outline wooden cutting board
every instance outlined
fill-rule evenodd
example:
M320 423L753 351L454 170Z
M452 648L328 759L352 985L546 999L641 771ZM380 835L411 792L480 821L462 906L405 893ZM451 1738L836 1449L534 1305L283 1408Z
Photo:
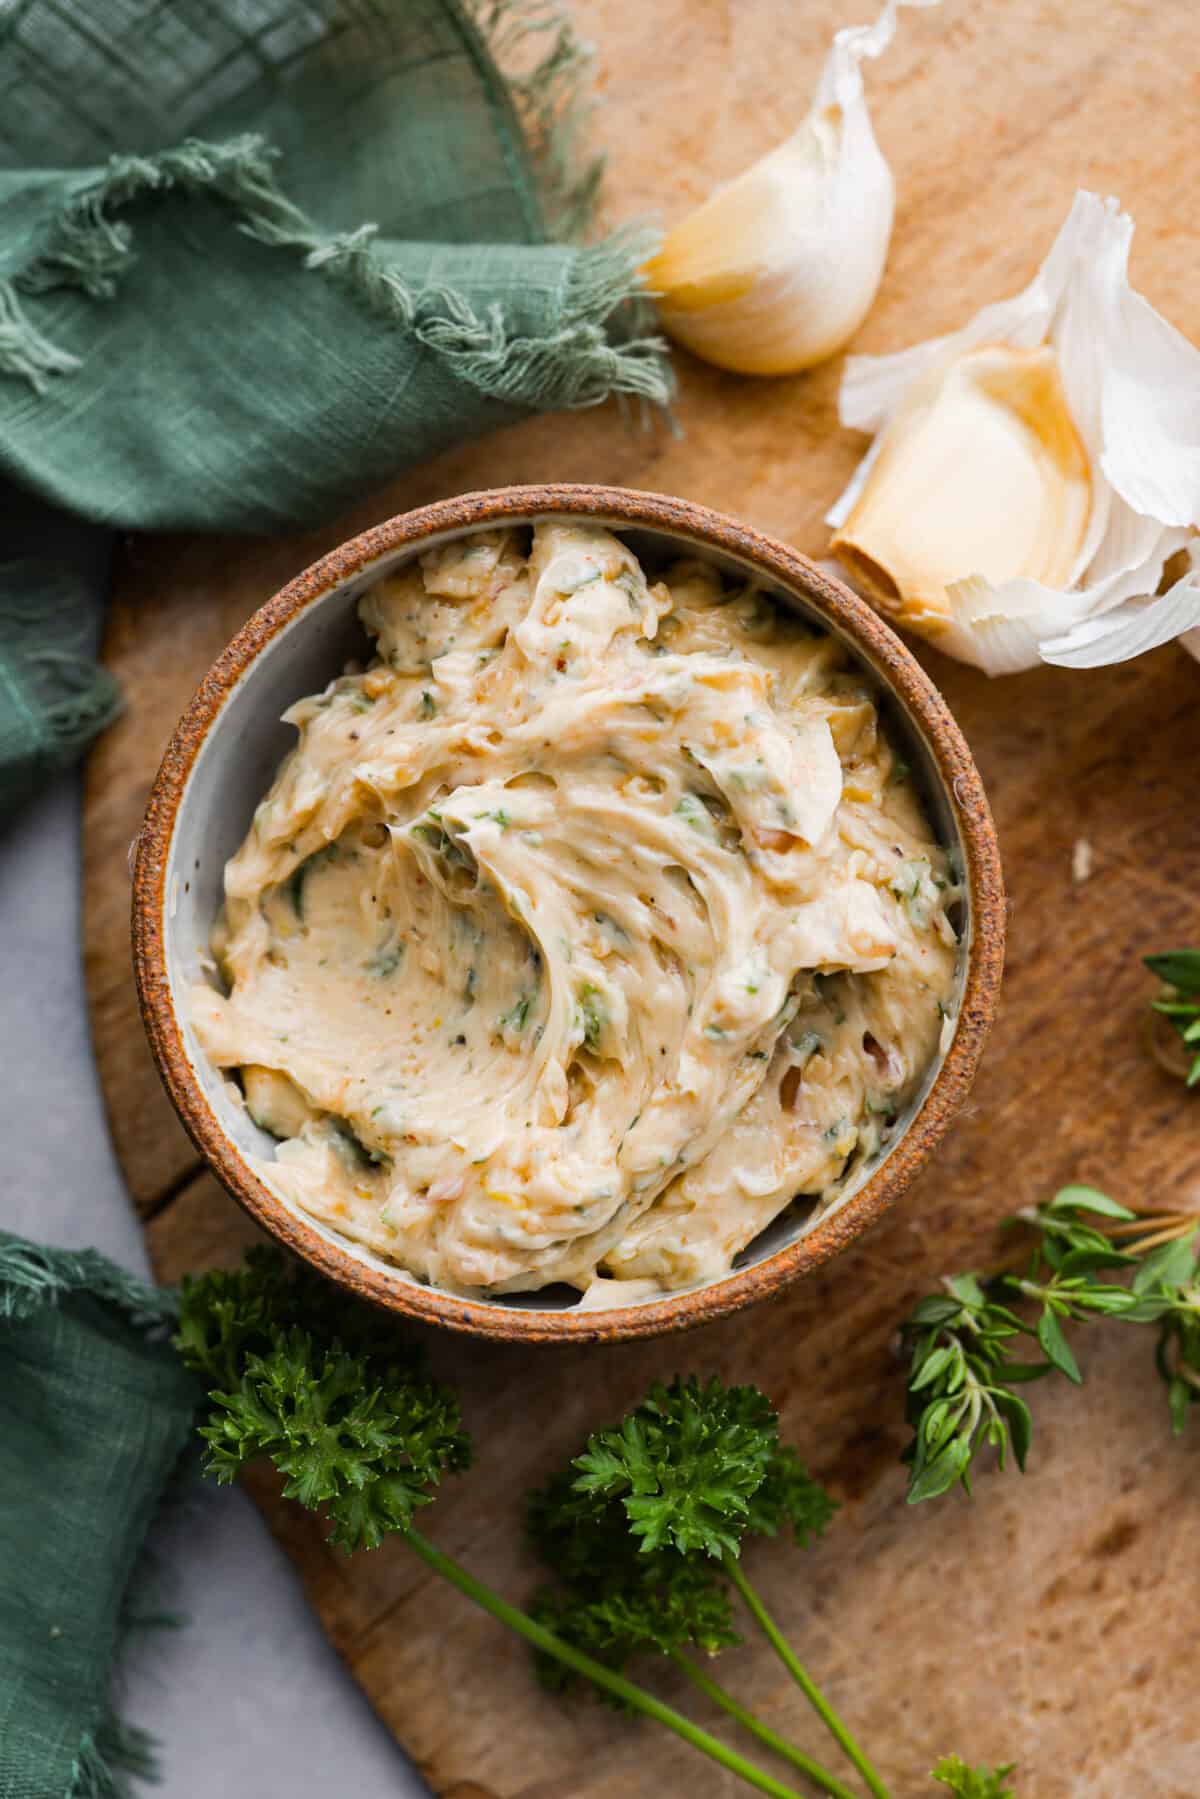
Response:
M459 1385L480 1446L478 1469L439 1499L430 1526L441 1543L510 1595L527 1593L534 1575L519 1541L520 1493L662 1374L690 1370L759 1381L783 1405L788 1433L844 1506L825 1544L804 1556L774 1544L754 1553L756 1574L811 1665L904 1799L932 1794L925 1772L939 1752L1020 1763L1020 1799L1187 1799L1200 1792L1200 1720L1193 1688L1200 1639L1191 1576L1200 1555L1197 1442L1173 1440L1143 1334L1095 1325L1086 1334L1087 1389L1038 1388L1032 1472L980 1479L977 1500L904 1508L902 1370L893 1351L898 1320L940 1274L987 1258L998 1218L1074 1177L1126 1198L1200 1204L1200 1106L1144 1053L1142 952L1198 936L1200 669L1176 648L1091 676L1046 669L994 684L923 649L976 754L996 812L1011 896L1011 948L1001 1015L970 1109L898 1212L840 1261L772 1304L684 1339L631 1347L541 1350L430 1336L436 1370ZM532 422L445 457L370 495L352 516L304 536L260 542L171 538L124 546L106 647L130 708L91 759L86 816L86 955L96 1049L117 1148L160 1275L236 1260L250 1227L202 1168L161 1092L139 1029L129 968L127 854L167 734L204 669L249 613L312 557L372 520L454 492L510 481L581 479L658 489L709 503L821 555L824 514L862 449L836 422L837 365L789 382L720 376L680 356L679 436L627 426L614 409ZM1200 338L1200 244L1195 233L1197 64L1193 0L946 0L940 11L905 13L896 46L868 75L877 134L897 173L899 202L889 274L857 348L886 351L950 328L1031 276L1080 184L1118 194L1139 221L1132 266L1139 287L1188 334ZM387 1722L447 1799L636 1799L733 1793L734 1783L667 1737L585 1702L567 1709L536 1691L522 1649L395 1546L347 1562L263 1480L256 1489L338 1648ZM598 0L579 14L599 53L598 133L611 149L611 218L660 209L670 220L787 133L803 112L834 27L869 15L873 1ZM749 1646L726 1659L728 1683L825 1755L769 1653ZM1091 844L1091 878L1072 880L1073 845ZM687 1703L671 1678L650 1670L664 1694Z

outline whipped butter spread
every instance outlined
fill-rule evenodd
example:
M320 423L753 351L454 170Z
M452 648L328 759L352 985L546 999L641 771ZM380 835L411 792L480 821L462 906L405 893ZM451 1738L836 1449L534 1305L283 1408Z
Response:
M879 719L868 681L837 642L699 562L680 562L652 582L620 539L599 527L549 523L462 537L376 583L359 607L378 659L289 710L299 736L225 874L225 904L212 941L220 985L193 989L192 1019L206 1054L238 1078L252 1117L279 1141L258 1171L295 1206L428 1282L459 1293L531 1291L559 1281L615 1299L712 1279L794 1199L821 1215L880 1147L947 1036L957 948L951 917L961 890Z

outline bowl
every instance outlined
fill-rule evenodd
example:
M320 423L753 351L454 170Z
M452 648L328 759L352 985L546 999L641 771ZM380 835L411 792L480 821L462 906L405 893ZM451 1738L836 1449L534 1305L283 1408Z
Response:
M183 1124L219 1180L262 1228L341 1287L394 1313L499 1340L608 1341L654 1335L707 1322L772 1295L840 1253L897 1201L934 1150L969 1090L994 1013L1003 960L1004 896L995 833L979 775L957 726L933 684L898 638L861 600L793 549L704 507L657 494L585 485L537 485L470 494L405 513L364 532L316 562L255 613L209 670L172 737L154 784L137 846L133 893L134 963L142 1015L159 1071ZM355 608L365 586L432 546L501 523L528 523L556 515L612 527L651 565L685 553L701 556L734 577L747 578L843 640L870 674L892 732L900 738L939 838L960 856L965 875L955 1028L880 1157L866 1164L836 1206L815 1222L786 1212L743 1251L731 1273L706 1285L605 1310L584 1308L567 1288L496 1298L465 1298L431 1287L299 1212L250 1167L246 1156L268 1154L272 1140L254 1124L224 1075L207 1061L188 1022L186 994L198 977L222 894L222 874L294 734L279 721L288 704L322 687L366 642Z

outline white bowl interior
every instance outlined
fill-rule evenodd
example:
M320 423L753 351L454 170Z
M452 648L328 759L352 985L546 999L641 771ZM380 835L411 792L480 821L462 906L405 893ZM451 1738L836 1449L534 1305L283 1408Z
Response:
M356 614L358 598L375 580L438 543L472 533L454 529L383 556L303 609L267 644L229 692L196 757L177 810L164 883L163 939L170 994L194 1076L221 1130L244 1157L271 1158L275 1140L252 1122L236 1087L203 1054L190 1023L187 992L198 981L213 978L208 936L223 897L223 867L244 840L255 809L296 735L280 716L297 699L320 690L354 657L362 658L371 647ZM690 550L735 579L756 579L767 594L824 630L832 627L803 597L763 579L750 563L676 533L598 518L594 522L609 524L651 570ZM901 743L938 838L963 863L963 849L948 796L921 733L901 699L872 675L882 712L893 737ZM758 1235L737 1259L736 1270L765 1260L806 1233L812 1214L794 1205ZM267 1179L280 1205L344 1253L401 1284L418 1285L414 1277L295 1208ZM944 1059L944 1047L880 1153L864 1162L836 1204L844 1206L895 1149L923 1101ZM580 1303L574 1289L556 1287L477 1302L499 1308L558 1313ZM972 922L968 903L964 901L954 1016L961 1000Z

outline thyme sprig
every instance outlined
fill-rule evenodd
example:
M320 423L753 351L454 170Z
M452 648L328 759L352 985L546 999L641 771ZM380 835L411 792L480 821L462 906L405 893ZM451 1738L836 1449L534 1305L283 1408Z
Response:
M1167 1019L1180 1036L1190 1063L1183 1072L1188 1086L1193 1087L1200 1083L1200 949L1182 949L1143 957L1145 966L1163 982L1160 996L1150 1003L1155 1013Z
M903 1328L902 1340L910 1358L906 1416L914 1434L903 1458L910 1464L909 1503L935 1498L960 1483L968 1493L975 1458L991 1447L1002 1469L1010 1456L1023 1471L1032 1437L1032 1413L1017 1387L1057 1372L1076 1384L1083 1378L1066 1329L1098 1316L1160 1327L1156 1362L1165 1381L1172 1429L1182 1433L1190 1406L1200 1401L1200 1272L1196 1263L1197 1217L1186 1213L1137 1214L1090 1186L1066 1186L1046 1205L1025 1210L1009 1223L1035 1235L1021 1268L946 1277L941 1293L922 1299ZM1022 1338L1036 1340L1042 1359L1014 1357L1013 1349ZM1131 1274L1128 1285L1110 1277Z

